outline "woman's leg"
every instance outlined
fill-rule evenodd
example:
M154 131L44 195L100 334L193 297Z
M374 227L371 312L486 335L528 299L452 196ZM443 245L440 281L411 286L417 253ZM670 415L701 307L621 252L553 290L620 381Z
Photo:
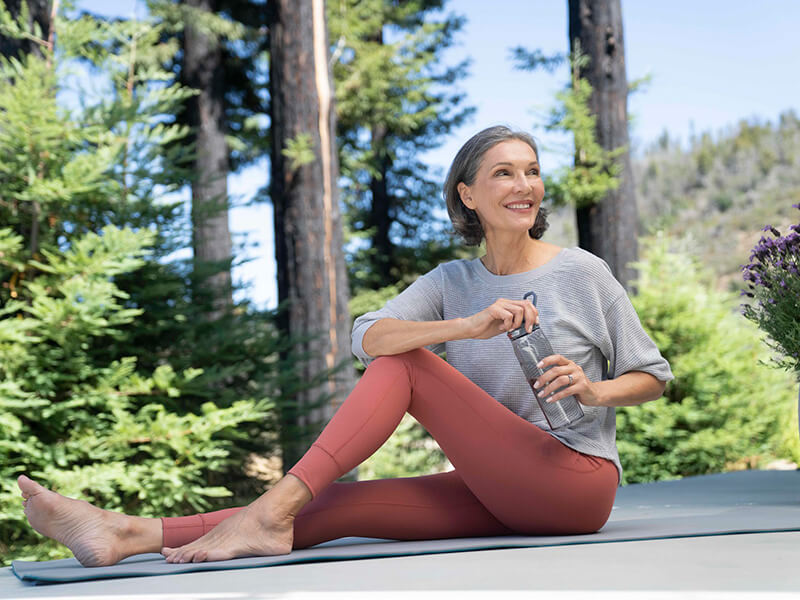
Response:
M334 482L297 514L293 528L293 549L305 548L327 541L348 536L357 536L407 540L502 535L515 533L498 521L469 490L455 471L433 475L354 482ZM224 520L238 512L242 508L232 508L188 517L164 518L164 545L173 549L192 542L210 531Z
M162 537L162 522L158 519L130 516L98 508L84 501L68 498L47 489L23 475L18 478L18 484L22 493L25 513L31 526L38 532L67 546L83 566L101 566L114 564L129 555L159 551Z
M450 365L425 348L397 355L380 357L373 362L353 392L306 454L288 471L303 481L315 495L337 477L347 472L372 454L394 430L406 411L416 418L437 441L465 485L486 509L506 527L518 533L539 534L583 533L597 530L604 524L612 507L618 481L617 470L610 461L584 455L568 448L550 435L511 412Z
M617 472L612 462L575 452L504 407L447 363L426 350L422 349L376 359L312 446L289 472L305 484L315 498L296 514L293 547L303 547L345 535L356 535L413 539L415 529L422 538L479 535L475 530L496 533L549 534L596 532L605 522L612 507L617 484ZM407 411L431 433L456 468L450 477L417 478L348 483L329 487L333 481L362 462L378 449L394 430ZM474 508L468 518L446 519L455 505L466 506L476 500L484 509ZM459 494L450 493L446 502L439 500L439 481L461 481ZM200 540L178 556L177 560L191 560L211 549ZM444 534L437 534L435 517L423 527L419 527L421 507L442 518ZM366 514L358 504L393 504L391 511L376 509ZM180 521L164 520L165 541ZM395 505L399 490L406 490L402 511ZM208 515L201 518L212 525Z

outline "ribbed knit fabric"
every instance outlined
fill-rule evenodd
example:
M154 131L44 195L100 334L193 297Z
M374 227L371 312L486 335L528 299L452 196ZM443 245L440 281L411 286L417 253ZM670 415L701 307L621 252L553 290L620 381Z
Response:
M613 276L605 261L579 248L564 249L545 265L527 272L501 276L490 273L479 259L453 261L442 264L419 278L380 310L367 313L355 320L352 335L352 352L367 366L373 359L363 350L362 341L367 328L382 318L422 321L446 320L470 316L486 308L499 298L521 300L528 291L535 291L541 326L556 352L579 365L591 381L610 379L631 371L646 371L662 381L674 379L669 365L645 331L623 287ZM506 333L486 340L470 339L452 341L427 347L436 354L446 350L447 361L496 400L524 419L544 430L569 447L583 453L613 460L621 476L622 470L616 445L615 408L583 406L585 416L570 428L550 430L517 361Z

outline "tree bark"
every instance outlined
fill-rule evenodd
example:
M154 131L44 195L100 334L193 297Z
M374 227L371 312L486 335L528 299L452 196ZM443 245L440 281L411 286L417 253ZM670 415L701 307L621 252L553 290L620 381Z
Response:
M393 246L389 236L392 220L390 214L391 202L387 178L392 165L387 146L389 134L387 126L381 122L371 127L371 147L373 154L373 166L377 173L370 178L371 203L368 227L375 227L371 241L371 246L375 253L373 263L378 278L377 287L381 288L392 283L391 272L393 264ZM381 24L380 29L369 40L379 44L383 45L383 33Z
M608 263L617 279L629 290L636 271L628 265L638 258L638 221L629 148L627 107L628 86L626 75L622 17L620 0L569 0L569 34L570 48L574 50L576 41L580 43L580 48L589 58L589 63L581 69L580 76L588 80L593 90L590 102L590 110L596 117L596 131L598 142L606 151L625 146L625 151L617 159L622 167L619 188L610 191L600 203L577 209L577 222L580 247L596 254Z
M32 29L33 23L38 23L42 31L42 40L47 42L49 34L51 18L51 0L27 0L29 11L28 28ZM0 35L0 56L20 58L26 54L35 53L41 56L41 48L39 44L31 40L10 38ZM19 18L22 0L4 0L5 7L14 19Z
M371 137L376 167L378 174L371 177L370 186L371 193L370 220L370 226L375 228L372 238L372 247L375 252L374 262L379 281L378 287L383 287L393 283L391 272L393 264L393 253L394 249L389 236L392 220L390 213L391 205L387 179L391 166L391 160L386 147L388 131L386 125L377 125L372 128Z
M283 416L281 443L285 470L289 469L302 455L352 389L355 382L350 345L349 293L343 253L343 240L337 183L339 167L335 145L335 117L333 109L333 93L323 0L270 0L267 6L270 13L270 103L272 144L271 167L271 196L274 208L275 237L279 303L289 305L280 322L281 330L291 336L308 335L311 339L301 344L301 350L310 353L310 358L297 365L296 377L308 382L314 375L336 367L345 367L319 386L296 393L294 403L299 411L324 398L323 406L303 415L287 410ZM294 164L284 153L290 140L309 139L314 155L313 160ZM307 435L297 438L289 434L298 426L310 428Z
M194 96L187 101L186 119L194 131L196 154L192 186L192 212L194 266L199 288L211 294L212 308L208 317L213 320L232 304L230 264L232 253L232 244L228 221L228 202L227 179L229 171L229 150L225 137L224 88L223 84L222 53L219 42L187 21L184 32L181 78L184 84L199 91L199 95ZM219 9L215 0L184 0L184 4L208 12L215 12Z

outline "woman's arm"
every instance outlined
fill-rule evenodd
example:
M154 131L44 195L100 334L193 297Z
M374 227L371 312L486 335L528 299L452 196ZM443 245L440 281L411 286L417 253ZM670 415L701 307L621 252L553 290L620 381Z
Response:
M377 321L368 328L362 340L363 350L369 355L373 357L398 354L418 348L453 340L467 337L464 325L465 321L461 318L437 321L411 321L389 318L384 318Z
M663 394L666 384L649 373L632 370L612 379L595 382L590 381L580 366L559 354L544 358L539 364L539 368L547 369L534 385L537 393L544 397L557 390L561 389L546 401L553 402L574 394L581 404L592 406L616 407L621 406L633 406L657 399Z
M362 349L371 356L391 355L426 346L454 340L471 338L486 339L525 325L529 332L538 319L538 312L531 302L499 298L490 306L468 317L434 321L416 321L385 318L378 320L367 329L362 339Z
M609 407L634 406L660 398L663 394L666 386L666 382L661 381L649 373L638 371L631 371L613 379L593 383L597 400L597 405Z

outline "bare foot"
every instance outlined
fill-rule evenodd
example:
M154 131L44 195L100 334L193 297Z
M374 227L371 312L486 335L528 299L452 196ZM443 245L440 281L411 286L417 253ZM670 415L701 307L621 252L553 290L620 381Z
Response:
M191 543L179 548L162 548L161 552L169 563L178 563L218 561L247 556L268 556L289 554L292 550L294 533L293 528L294 519L293 515L278 516L263 502L256 502L244 508L221 522L208 533Z
M90 567L112 565L133 554L148 551L158 551L161 537L153 538L153 534L160 531L160 523L144 523L157 520L132 517L98 508L84 501L67 498L46 488L23 475L17 480L23 496L26 518L36 531L67 546L83 566ZM144 544L143 532L148 531L150 539Z

